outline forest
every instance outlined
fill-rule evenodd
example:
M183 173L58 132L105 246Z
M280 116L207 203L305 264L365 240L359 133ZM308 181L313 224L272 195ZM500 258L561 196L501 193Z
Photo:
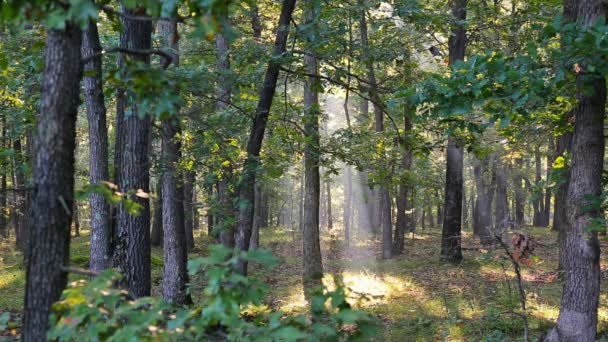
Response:
M603 0L0 0L0 341L583 341L608 341L608 263L601 250L607 246L608 177L605 149L608 61L608 3Z

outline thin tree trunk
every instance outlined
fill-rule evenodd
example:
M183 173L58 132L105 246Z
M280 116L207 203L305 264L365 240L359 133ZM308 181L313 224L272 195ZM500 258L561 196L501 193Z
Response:
M28 197L30 197L29 193L15 192L15 205L14 209L15 221L14 227L16 239L16 247L20 250L25 251L27 246L28 234L28 227L26 224L26 219L29 215L29 202ZM13 141L13 148L15 152L15 155L13 159L14 167L14 176L15 182L14 184L16 188L23 188L25 184L25 175L22 166L23 155L21 139L17 139Z
M305 145L304 149L305 171L305 186L303 244L303 278L306 293L313 287L321 285L321 280L323 276L323 269L320 246L319 230L320 184L320 141L319 124L320 110L318 94L317 90L319 79L312 76L305 78L304 89L304 115ZM308 28L306 43L311 44L312 42L309 37L315 34L316 22L319 8L317 0L307 0L304 4L304 23ZM304 56L304 65L308 75L317 75L318 68L314 50L307 46L308 53ZM331 208L326 214L331 215ZM327 217L329 223L331 218Z
M515 169L514 173L514 178L515 204L515 219L516 225L520 227L524 224L525 202L525 197L524 188L522 187L523 177L522 178L523 159L519 158L515 160L516 171Z
M154 203L153 218L151 236L151 244L154 246L162 246L163 242L163 206L162 187L163 189L162 180L162 174L158 180L156 191L156 198L153 203Z
M184 183L182 188L183 194L184 222L186 244L188 251L193 250L195 246L194 237L194 207L193 200L194 196L195 180L195 174L193 170L187 170L184 175Z
M252 233L250 243L249 249L254 250L258 248L259 244L260 228L262 224L262 218L263 204L264 206L263 200L263 196L261 188L259 184L256 184L255 189L255 203L258 204L254 209L254 220Z
M449 137L448 142L446 160L446 177L444 215L442 234L441 255L442 260L450 262L458 262L462 259L461 242L462 208L463 168L463 149L455 137ZM452 27L452 32L448 41L449 49L449 65L453 65L457 61L464 59L466 44L466 32L464 27L462 21L466 20L466 12L467 0L453 0L451 4L451 12L456 22Z
M544 198L542 189L540 189L540 184L542 180L541 165L541 155L538 147L534 151L535 165L535 184L536 188L534 192L534 196L533 207L534 208L533 223L534 226L542 226L543 224L544 202Z
M504 237L508 229L509 225L507 189L507 182L506 167L500 159L500 157L497 157L496 166L496 196L495 219L494 236Z
M255 203L254 189L257 171L259 164L259 156L270 110L275 92L280 69L280 63L277 57L281 56L285 52L291 19L296 0L283 0L272 57L268 65L260 95L246 150L247 156L243 166L242 182L239 191L239 204L240 202L236 240L236 246L243 251L248 251L253 223L253 215ZM240 259L236 269L243 275L247 275L247 262Z
M552 166L553 160L550 153L548 153L546 159L547 163L546 176L546 188L544 200L545 201L544 205L543 218L543 227L548 227L550 223L550 219L551 197L552 195L551 188L549 187L552 170Z
M79 237L80 235L80 222L78 205L76 201L74 201L73 210L72 214L73 214L74 237Z
M71 224L74 186L74 156L76 132L76 121L79 103L80 81L82 75L81 54L82 31L75 25L66 21L64 30L47 29L45 56L45 65L41 99L41 113L38 124L33 175L34 190L33 195L31 229L28 253L22 335L23 341L45 341L49 323L49 311L51 304L59 299L62 291L67 283L67 273L61 269L69 264L70 224Z
M375 118L375 132L384 132L384 112L381 106L381 100L377 91L377 82L372 58L369 54L368 29L367 22L367 14L363 2L360 0L359 4L363 9L360 15L360 35L362 50L362 58L367 70L367 78L370 88L369 93L370 97L373 101L374 114ZM387 184L380 184L377 194L379 223L382 231L382 255L383 259L390 259L392 256L393 245L392 244L392 220L391 215L392 213L390 196Z
M331 181L329 178L326 182L326 199L327 221L327 227L328 231L334 230L333 229L333 220L332 207L331 186Z
M6 165L3 165L2 170L1 169L2 174L0 182L1 191L0 196L0 237L7 238L9 235L8 218L6 214L8 212L7 201L7 173L8 171ZM2 132L1 145L2 149L7 149L7 132L6 117L4 114L2 117Z
M99 184L110 180L108 160L108 133L106 123L106 109L103 91L102 61L101 55L92 59L84 65L84 90L89 127L89 152L90 184ZM92 271L99 272L111 266L111 217L110 206L102 194L93 191L89 196L91 216L90 225L90 267ZM90 21L87 30L83 32L82 49L82 56L91 56L102 51L97 27L97 23Z
M119 187L122 193L129 193L127 198L140 205L141 209L137 215L130 214L124 205L119 206L118 213L117 239L113 259L113 263L124 275L123 283L132 295L136 297L149 296L151 287L150 248L150 214L149 201L146 195L131 194L140 190L149 194L149 156L151 120L147 113L140 113L136 103L128 103L129 115L123 114L122 125L120 133L121 137L119 150L122 155L119 172ZM123 21L124 30L121 36L121 45L128 48L147 50L151 48L152 22L145 20L138 20L125 17ZM150 56L133 55L128 57L149 64ZM131 15L137 15L136 11L123 9L124 13Z

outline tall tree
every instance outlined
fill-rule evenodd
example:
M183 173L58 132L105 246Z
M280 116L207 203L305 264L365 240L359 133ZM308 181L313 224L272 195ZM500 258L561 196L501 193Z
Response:
M404 138L400 141L401 155L401 171L403 174L403 179L400 180L397 198L397 204L396 225L394 235L394 250L396 254L400 254L404 252L405 237L411 218L411 213L408 212L411 210L411 204L408 197L411 195L410 174L412 168L413 156L413 152L409 143L413 127L411 114L406 111L404 121Z
M90 59L84 66L84 90L89 128L89 172L91 185L109 181L108 148L108 133L106 123L106 109L103 91L103 85L101 47L97 24L91 20L83 34L82 45L82 55ZM99 272L111 266L111 242L110 207L102 194L93 191L89 196L91 214L90 227L90 267L92 271Z
M463 173L463 148L456 138L457 137L449 136L446 157L446 174L444 216L442 233L441 254L441 259L450 262L459 262L462 258L461 243L462 209ZM466 17L467 0L451 0L450 6L453 19L452 30L448 41L449 49L449 66L453 65L457 61L464 60L466 44L466 32L464 24Z
M259 157L269 114L275 92L281 65L278 57L282 56L286 49L289 27L296 0L283 0L273 52L266 71L257 106L246 150L247 155L244 164L241 185L239 191L239 199L240 203L236 239L236 245L240 250L247 251L249 247L253 223L253 217L255 201L255 186L256 174L259 164ZM247 275L247 262L241 259L236 269L242 274Z
M191 302L190 296L187 292L188 275L187 266L187 249L185 219L184 202L183 175L178 168L181 156L181 129L179 118L175 115L162 121L161 126L163 172L162 177L162 216L164 261L162 291L164 299L169 303L186 304ZM162 20L157 25L157 30L161 37L163 46L171 57L174 65L178 66L179 62L177 21Z
M361 9L360 20L360 34L363 62L365 66L367 74L367 81L369 85L369 96L373 103L374 114L375 118L375 131L379 133L384 132L384 112L379 94L373 61L369 53L370 47L368 39L367 8L364 0L359 0L358 3ZM393 246L392 243L392 216L391 202L388 185L382 183L378 189L377 193L378 209L377 213L381 227L382 235L382 255L383 259L388 259L392 257Z
M149 193L149 157L151 118L147 113L141 113L137 105L131 97L127 96L123 114L121 126L119 133L121 146L118 151L121 155L119 174L119 187L122 193L128 194L128 198L142 207L137 215L131 214L123 204L118 208L118 223L116 235L116 242L113 259L114 266L118 267L124 275L124 283L129 291L136 297L149 296L151 287L150 248L150 211L147 193ZM122 48L137 50L150 50L151 44L152 22L142 15L145 11L141 8L133 10L124 8L122 17L123 29L120 40ZM150 55L127 53L123 57L150 65Z
M565 276L559 315L556 328L549 334L549 341L595 341L598 318L598 311L600 284L600 248L594 221L601 217L601 210L590 203L600 197L602 190L602 177L605 145L603 129L606 101L606 81L604 75L589 70L576 75L577 97L578 103L574 110L574 132L572 146L571 174L566 197L566 212L563 230L564 238L560 240L560 249L566 253L563 259L565 270ZM588 27L605 18L607 12L605 2L598 0L581 0L576 2L578 23L581 27Z
M221 208L217 218L217 222L220 229L220 242L225 246L231 248L235 247L235 236L233 214L234 216L233 203L233 193L230 188L230 180L232 173L232 165L222 168L222 174L217 186L218 190L217 192ZM229 42L225 35L220 33L216 35L215 41L217 54L217 70L219 74L218 80L217 99L217 108L220 112L226 110L231 100L231 87L229 83L229 78L227 74L230 70L230 49Z
M318 0L305 0L304 5L304 24L308 28L305 32L306 53L304 57L304 66L308 76L304 83L304 121L305 141L304 152L305 174L305 184L303 238L303 279L305 284L316 285L321 285L321 280L323 276L323 269L319 238L320 178L320 143L319 124L320 110L318 94L318 65L315 50L312 46L316 30L319 2Z
M24 341L46 341L50 305L58 300L67 282L67 274L63 268L69 264L70 225L72 218L74 183L74 156L76 132L76 121L79 103L80 83L82 73L81 54L81 45L82 33L78 25L66 21L64 29L48 29L46 38L44 80L42 88L40 116L37 130L33 176L33 196L28 256L22 337Z

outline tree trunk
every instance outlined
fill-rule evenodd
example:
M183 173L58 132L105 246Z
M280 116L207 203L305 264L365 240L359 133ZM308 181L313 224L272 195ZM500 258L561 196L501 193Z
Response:
M477 195L475 207L474 232L480 239L482 244L486 245L494 242L492 231L492 205L494 198L494 186L496 174L495 167L492 156L486 156L479 164L474 166L474 174L476 183ZM492 173L492 178L488 184L486 178L483 173Z
M26 276L26 282L22 339L26 341L45 341L48 328L49 310L52 303L58 300L67 282L67 273L61 269L69 264L70 227L72 216L74 185L74 156L76 132L76 121L79 103L80 79L82 74L81 51L82 32L77 25L67 22L64 30L47 30L45 54L45 65L41 99L41 113L38 124L33 175L33 193L31 230Z
M194 203L193 205L195 182L195 174L193 170L187 170L183 176L184 180L183 189L182 187L183 195L184 221L184 229L187 249L189 251L193 250L195 246L194 237Z
M192 302L187 291L188 278L187 263L187 254L188 248L186 234L186 221L191 213L184 210L185 204L185 197L187 193L184 189L184 179L179 169L179 164L181 157L181 129L178 117L173 116L162 121L161 126L162 149L161 160L163 168L162 179L162 219L164 263L162 289L163 299L169 303L180 305L188 304ZM179 66L177 22L165 21L158 21L157 30L161 38L163 48L171 55L174 65ZM191 219L190 220L190 233L192 232Z
M534 151L535 163L535 185L533 206L534 210L533 221L533 225L539 227L543 225L544 203L544 199L543 192L540 186L542 180L541 171L541 155L538 147Z
M446 175L444 215L442 234L441 256L442 260L450 262L458 262L462 260L461 243L462 207L463 171L463 156L464 152L462 147L457 141L455 137L449 137L448 142L446 160ZM466 12L467 0L453 0L451 4L451 12L456 21L452 28L452 32L448 40L449 50L449 65L453 65L457 61L464 59L466 44L466 32L464 27L462 21L466 20Z
M326 180L326 199L327 221L327 227L328 231L334 230L333 229L333 220L332 207L331 186L331 179Z
M163 186L162 179L163 181L162 174L158 180L156 191L156 198L153 203L154 203L153 219L152 223L151 240L151 244L154 246L161 246L163 243L163 217L163 203L162 190Z
M493 237L498 237L505 238L509 227L509 216L507 192L507 180L506 167L500 159L500 157L497 157L496 166L496 185L495 224Z
M413 126L412 120L410 112L406 112L404 120L404 129L403 133L404 137L400 144L401 152L401 171L404 175L399 184L399 188L396 203L397 208L395 232L394 233L394 250L395 254L402 254L404 250L405 236L410 224L408 222L412 219L412 215L409 211L411 210L411 203L408 198L411 194L410 173L412 168L413 152L408 142L411 137Z
M320 286L323 275L323 269L320 246L319 229L320 183L320 142L319 125L320 109L317 89L319 78L311 76L305 79L304 88L304 116L305 144L304 149L305 171L305 186L303 244L303 280L305 284L305 292L309 291L311 287ZM318 12L318 2L314 0L307 0L304 4L304 23L308 28L306 43L307 53L304 57L304 64L306 71L309 75L317 75L318 69L315 51L308 46L312 41L309 37L316 35L315 31ZM328 209L327 214L331 216L331 209ZM332 219L328 217L328 223ZM330 207L328 198L328 207Z
M108 133L106 123L106 109L103 91L102 60L101 55L92 59L84 65L84 90L89 127L89 170L91 184L99 184L110 180L108 160ZM89 195L91 215L90 226L90 267L92 271L99 272L111 266L111 235L110 206L102 194L94 192ZM97 23L90 21L87 30L83 32L82 47L82 56L91 56L102 51L97 27Z
M29 191L25 192L17 191L15 194L15 205L13 209L14 213L14 226L16 242L16 246L20 251L25 251L27 246L28 232L28 228L26 220L29 215L29 202L28 197L30 197ZM13 148L15 152L15 155L13 159L14 169L14 177L15 181L14 186L17 188L23 188L25 185L25 175L22 167L23 157L21 139L17 139L13 141Z
M593 221L601 217L600 208L586 208L590 203L590 197L597 200L602 192L602 177L604 153L604 141L603 124L605 115L606 95L606 84L603 75L592 73L582 73L577 75L577 92L578 104L574 111L574 134L572 144L572 162L570 179L566 199L566 219L562 227L564 236L560 242L560 249L565 252L564 258L565 278L557 327L549 335L548 341L596 341L597 316L600 286L600 247ZM591 26L598 20L605 17L606 11L603 2L598 0L580 0L578 4L578 22L584 26ZM590 94L588 88L593 90Z
M72 215L73 213L73 217L74 235L75 237L79 237L80 235L80 222L78 205L76 201L74 201L74 204L72 210L73 210Z
M523 161L520 157L515 160L515 165L517 169L513 172L514 176L513 181L514 179L515 203L515 221L516 225L520 227L524 224L525 202L525 196L524 189L522 186L523 179L522 174Z
M170 303L181 305L190 303L191 299L187 291L188 276L187 267L187 247L184 220L185 220L183 201L184 193L179 175L178 165L180 157L181 145L177 137L180 133L179 123L176 118L165 119L161 124L162 138L162 154L164 166L164 171L162 177L162 215L164 260L162 292L165 300ZM166 23L170 25L177 23Z
M145 194L149 193L149 155L151 119L147 113L140 113L136 103L125 103L125 108L129 108L129 113L123 113L119 151L122 155L119 171L119 187L122 193L128 194L127 198L140 205L141 209L137 215L130 214L124 205L120 205L118 211L118 222L113 263L124 275L123 283L132 295L136 297L149 296L151 287L150 248L150 210L147 196L134 194L141 189ZM124 31L121 35L121 45L128 48L146 50L151 48L152 23L147 20L128 19L126 16L123 20ZM150 64L150 56L134 55L130 56L126 55L122 58L129 58ZM136 11L123 9L130 16L137 15Z
M375 131L379 133L384 131L384 113L378 93L373 60L369 54L368 30L367 23L367 14L363 2L360 0L359 3L362 7L360 22L360 35L362 50L362 58L367 70L367 78L369 85L369 95L373 102L373 106L375 119ZM388 185L381 183L377 191L378 209L377 215L378 215L382 233L382 255L383 259L391 259L393 247L392 244L392 233L391 203Z
M1 170L2 174L0 182L1 191L0 196L0 237L8 238L9 234L8 219L7 214L8 210L7 191L7 166L8 165L4 164ZM7 131L6 118L5 114L2 118L2 132L1 145L2 149L7 149Z
M248 251L253 223L253 216L255 201L254 190L256 175L259 164L259 156L270 110L275 92L280 69L280 63L278 59L285 52L289 30L288 30L296 0L283 0L273 52L267 68L262 88L260 90L260 95L246 150L247 156L243 166L242 182L239 191L239 204L240 202L236 240L236 246L243 251ZM237 269L242 275L247 275L247 261L239 260Z
M264 209L263 196L261 188L259 184L256 184L255 189L255 203L257 204L254 209L254 217L253 228L250 243L249 249L254 250L258 248L259 244L260 228L262 224L262 213Z
M546 158L547 163L546 176L546 187L544 201L543 222L543 227L548 227L550 223L550 218L551 198L552 194L551 189L548 185L550 184L550 179L551 177L553 160L549 152Z

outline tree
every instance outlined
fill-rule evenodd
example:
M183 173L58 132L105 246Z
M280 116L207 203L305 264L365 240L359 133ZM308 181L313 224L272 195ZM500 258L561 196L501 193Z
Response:
M410 211L412 206L409 199L411 195L410 174L412 168L413 156L413 152L409 143L409 136L412 132L413 127L412 120L410 113L405 113L404 124L404 133L405 137L401 142L400 146L401 150L401 170L404 174L400 181L398 194L396 199L397 205L397 211L394 242L394 250L396 254L400 254L404 252L405 234L408 229L412 215L407 211Z
M366 6L364 0L360 0L358 3L361 8L360 25L360 35L362 51L362 57L367 73L367 81L369 85L369 96L373 103L374 114L375 118L375 131L379 133L384 132L384 110L381 104L381 100L378 94L376 77L372 59L369 53L368 31ZM377 213L381 227L382 235L382 255L383 259L391 259L393 249L392 240L392 216L391 201L387 184L381 184L377 193L378 209Z
M28 255L22 337L24 341L45 341L48 327L49 311L52 303L58 300L67 282L67 274L64 269L69 262L70 228L72 217L74 182L74 156L76 132L76 120L79 102L80 82L82 74L81 49L82 33L78 25L67 20L63 29L48 28L46 38L44 78L36 142L33 179L34 185Z
M304 157L305 169L303 235L303 279L306 287L321 285L321 280L323 276L323 269L319 239L320 178L320 143L319 124L320 110L318 94L319 85L317 60L315 54L313 38L317 33L316 27L319 4L317 0L306 0L304 4L304 18L303 23L309 28L305 31L306 37L306 53L304 57L304 67L308 76L304 83L304 116L303 116L305 136ZM332 213L330 208L327 213Z
M108 135L106 123L106 109L103 91L102 58L100 54L102 50L98 32L97 23L91 21L83 33L82 44L82 56L90 59L84 66L85 75L84 80L84 90L89 126L89 155L90 180L91 184L98 184L109 181L108 148ZM111 266L111 242L110 207L103 195L97 192L93 192L89 195L91 215L90 267L92 271L99 272Z
M246 149L247 156L244 163L241 184L239 190L239 199L240 203L236 236L236 245L240 250L248 251L253 224L253 217L255 201L255 186L256 174L259 163L259 157L269 114L276 88L280 67L279 57L285 52L290 23L296 0L283 0L281 10L272 57L266 71L257 106ZM237 268L241 274L247 275L247 264L246 260L240 260Z
M181 128L178 116L174 115L162 121L161 125L163 173L162 178L162 216L164 261L162 291L164 299L168 302L183 305L191 302L190 296L187 291L188 276L187 265L188 258L186 236L184 203L183 176L179 169L179 164L181 156ZM169 52L175 66L179 65L179 49L177 25L177 21L161 21L156 25L161 37L163 45Z
M122 120L116 132L120 137L118 149L115 153L120 153L120 160L118 183L121 192L128 195L126 197L142 207L137 215L129 212L125 205L121 205L118 210L118 222L113 263L125 274L124 283L127 289L136 297L149 296L151 287L150 250L150 211L148 198L149 188L149 155L151 120L149 115L140 111L132 96L127 96L123 99L125 105L122 119L117 113L117 121ZM124 8L122 17L123 31L120 38L122 47L128 49L149 50L151 46L152 23L145 16L141 16L142 9L132 10ZM126 53L123 58L148 65L150 64L150 54L142 54ZM139 19L131 16L141 17Z
M605 77L599 73L589 71L577 74L576 79L578 104L574 109L574 130L572 144L572 157L566 201L566 219L562 228L564 236L560 241L560 248L565 254L563 260L566 272L559 315L556 328L550 332L547 341L595 341L598 319L597 315L600 286L600 249L597 233L597 219L601 217L600 208L591 204L602 194L602 175L605 145L603 130L603 122L605 117L606 91ZM600 0L582 0L576 2L578 23L583 27L589 27L606 16L606 5Z
M463 167L463 148L455 136L448 137L448 144L446 154L446 178L445 193L444 216L442 234L441 256L442 260L450 262L458 262L462 260L461 243L462 207ZM449 47L449 65L453 65L456 61L460 61L464 60L466 44L466 32L463 21L466 20L466 12L467 0L451 0L451 11L454 21L448 43Z

